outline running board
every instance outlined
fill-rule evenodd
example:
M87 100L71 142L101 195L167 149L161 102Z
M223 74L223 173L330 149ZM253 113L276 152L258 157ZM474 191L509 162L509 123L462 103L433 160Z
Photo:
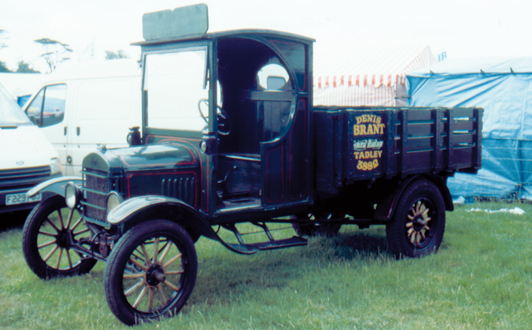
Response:
M253 254L259 251L264 250L270 250L277 249L307 245L307 239L301 237L295 236L289 238L278 240L273 239L272 235L267 227L265 223L253 223L253 224L262 228L270 240L265 242L252 243L246 244L243 240L240 233L237 228L233 224L229 225L225 225L224 228L232 231L235 235L239 243L239 244L230 243L224 242L220 237L219 239L222 244L234 252L241 254Z

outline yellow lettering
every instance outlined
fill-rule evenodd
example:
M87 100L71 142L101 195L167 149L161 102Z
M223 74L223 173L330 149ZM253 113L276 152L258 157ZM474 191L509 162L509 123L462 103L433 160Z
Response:
M353 126L353 135L356 136L367 135L371 135L384 134L384 132L385 124L367 124L367 126L364 124L357 124ZM358 123L358 119L357 117L357 121ZM379 119L378 117L375 118Z
M377 129L374 133L374 129L373 129L375 125L370 124L366 127L368 128L367 133L368 135L372 135L376 133L377 131Z
M365 114L357 117L356 118L357 125L361 124L362 123L373 123L380 124L382 120L382 118L376 115L371 115Z
M367 162L365 161L359 160L357 163L357 169L359 170L366 171L370 171L379 167L379 162L377 159L373 159L375 160Z

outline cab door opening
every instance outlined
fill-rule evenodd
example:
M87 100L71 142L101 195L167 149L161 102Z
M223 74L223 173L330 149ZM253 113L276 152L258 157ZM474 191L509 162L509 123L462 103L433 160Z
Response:
M288 71L272 48L262 42L248 38L225 38L218 41L218 79L220 83L224 110L230 118L232 126L230 134L224 135L219 134L218 183L219 209L223 209L253 205L258 206L262 205L264 188L263 177L264 161L261 152L261 143L273 141L283 135L289 126L291 110L294 99L292 81L289 76Z

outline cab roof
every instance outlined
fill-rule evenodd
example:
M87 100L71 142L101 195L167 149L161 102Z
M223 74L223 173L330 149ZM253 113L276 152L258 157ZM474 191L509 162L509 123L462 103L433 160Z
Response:
M286 32L273 30L261 29L241 29L237 30L233 30L200 34L194 34L172 38L148 40L134 43L131 45L150 46L161 44L165 44L187 42L198 40L212 40L225 38L238 37L256 38L267 37L275 37L275 38L291 40L303 43L311 43L315 42L315 39L304 36Z

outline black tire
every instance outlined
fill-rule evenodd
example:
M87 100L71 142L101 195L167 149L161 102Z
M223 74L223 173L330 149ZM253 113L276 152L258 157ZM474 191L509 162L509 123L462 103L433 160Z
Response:
M182 226L167 220L152 220L140 224L127 231L119 240L109 256L104 275L104 288L107 301L111 310L116 317L125 324L130 325L157 320L162 316L175 316L185 304L193 290L197 274L197 258L194 244L190 236Z
M55 194L37 204L28 216L22 231L22 247L24 256L28 265L37 276L43 279L52 278L60 276L73 276L88 273L98 261L71 250L71 242L77 242L90 236L90 231L85 225L83 218L79 212L68 208L63 197Z
M342 225L341 223L327 223L328 219L339 217L337 215L329 213L330 214L320 214L309 213L307 214L303 214L297 215L297 219L304 219L310 221L307 223L292 223L292 226L298 236L316 236L320 235L329 237L337 235Z
M445 207L442 195L436 185L429 181L425 180L420 180L412 183L406 188L400 198L393 219L386 225L386 231L389 248L396 258L409 257L415 258L422 257L437 251L442 241L445 228Z

